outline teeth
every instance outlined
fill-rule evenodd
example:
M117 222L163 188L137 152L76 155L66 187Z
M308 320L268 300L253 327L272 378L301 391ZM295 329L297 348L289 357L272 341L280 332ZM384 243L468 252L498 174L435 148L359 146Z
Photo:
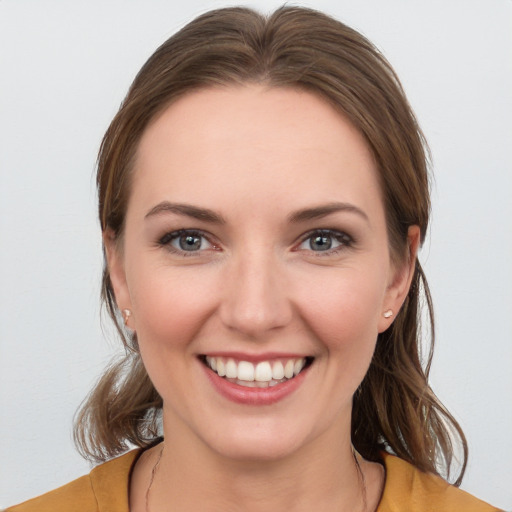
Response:
M281 381L271 380L267 382L251 381L245 381L237 379L229 379L229 381L237 384L243 387L248 387L253 388L255 387L260 388L264 388L276 386L282 382L286 382L287 379L282 379Z
M207 355L206 360L207 365L220 376L228 379L240 385L248 387L271 387L292 378L300 373L306 364L306 358L289 359L284 362L280 360L270 361L262 361L256 364L246 361L236 361L232 358L212 357Z
M299 359L295 361L294 366L294 371L293 369L294 375L298 375L303 368L305 364L305 360L303 359Z
M217 372L219 376L223 377L227 374L226 373L225 365L222 359L218 358L217 360L216 367L216 371L211 364L210 366L212 369L213 370Z
M255 370L254 365L250 363L245 361L238 362L237 376L239 380L248 381L255 381Z
M226 377L229 378L237 378L238 372L238 370L237 365L233 359L229 359L226 363Z
M272 369L272 378L275 380L281 380L285 375L284 368L283 364L279 361L277 361L273 364Z
M294 360L288 360L284 367L284 376L289 379L290 378L292 378L294 373Z
M239 385L246 387L256 387L257 383L254 381L249 381L239 380L234 381Z
M268 361L258 363L256 367L254 376L254 380L261 382L269 382L273 378L273 374L271 366Z

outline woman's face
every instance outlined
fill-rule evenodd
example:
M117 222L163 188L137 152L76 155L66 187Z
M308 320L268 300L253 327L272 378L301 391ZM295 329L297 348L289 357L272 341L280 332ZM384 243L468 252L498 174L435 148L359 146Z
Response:
M174 103L146 129L138 150L121 251L106 235L111 276L119 309L131 308L130 328L136 331L144 364L163 401L166 436L179 435L180 443L201 447L232 458L265 459L278 458L337 439L349 440L352 397L368 369L378 335L393 321L382 316L387 309L398 310L408 289L410 266L396 269L390 260L385 217L375 164L364 140L346 120L322 100L307 92L251 85L193 92ZM412 230L411 241L416 247L417 237Z

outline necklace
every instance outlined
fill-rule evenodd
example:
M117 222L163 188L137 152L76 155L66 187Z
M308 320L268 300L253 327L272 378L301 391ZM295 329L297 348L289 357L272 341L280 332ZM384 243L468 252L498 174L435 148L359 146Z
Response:
M366 480L358 459L358 455L353 446L352 447L352 453L355 464L360 482L362 487L363 503L363 512L367 512L367 493ZM164 449L164 443L162 443L162 447L155 463L152 469L149 484L145 494L145 512L149 512L149 499L150 493L154 480L156 474L161 461Z
M363 502L363 512L367 512L367 492L366 481L364 473L360 465L357 455L358 455L353 445L352 446L352 452L356 467L361 484L362 488Z
M164 449L164 443L162 443L162 447L159 454L157 459L152 469L151 474L150 481L147 489L145 495L145 508L146 512L149 512L149 499L150 491L152 487L155 476L156 473L160 463Z

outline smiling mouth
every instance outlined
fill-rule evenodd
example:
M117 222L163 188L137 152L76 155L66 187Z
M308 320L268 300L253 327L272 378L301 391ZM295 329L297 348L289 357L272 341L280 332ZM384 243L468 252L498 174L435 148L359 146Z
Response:
M270 361L261 361L255 364L248 361L240 360L238 361L232 358L208 356L201 356L200 359L207 367L219 376L231 382L244 387L259 388L266 388L275 386L288 381L294 378L311 365L313 361L314 357L290 358L282 358Z

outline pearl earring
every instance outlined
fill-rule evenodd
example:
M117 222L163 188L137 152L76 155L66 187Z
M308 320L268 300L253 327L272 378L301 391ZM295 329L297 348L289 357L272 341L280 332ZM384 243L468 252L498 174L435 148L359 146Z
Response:
M386 311L383 314L384 318L389 318L393 316L393 312L391 309Z
M126 326L131 315L131 311L128 309L123 309L122 311L124 323Z

